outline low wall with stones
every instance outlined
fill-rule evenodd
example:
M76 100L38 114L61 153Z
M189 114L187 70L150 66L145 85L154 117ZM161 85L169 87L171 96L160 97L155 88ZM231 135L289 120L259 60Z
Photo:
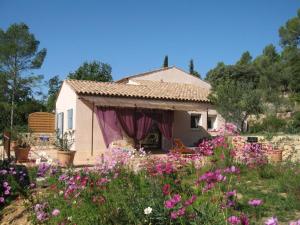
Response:
M241 147L246 143L247 143L247 138L250 137L257 137L258 139L258 143L260 143L267 146L273 146L273 148L275 148L283 150L283 160L290 160L294 162L296 161L300 161L300 135L277 135L270 138L266 138L265 136L259 135L249 135L247 136L232 136L231 138L234 143Z

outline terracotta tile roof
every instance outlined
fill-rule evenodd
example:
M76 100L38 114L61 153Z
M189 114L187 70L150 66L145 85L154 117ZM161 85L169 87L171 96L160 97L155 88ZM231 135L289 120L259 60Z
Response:
M140 98L155 99L178 100L190 101L203 102L208 102L207 97L209 93L208 89L201 88L201 87L189 84L173 83L154 81L147 81L143 80L135 81L131 84L118 83L110 82L101 82L78 80L66 80L67 83L74 89L77 94L87 95L110 96Z
M116 81L116 83L121 83L126 82L130 79L144 76L149 74L156 73L162 71L168 70L176 67L174 66L170 66L172 67L164 67L157 69L141 73L132 75L126 76L121 79Z

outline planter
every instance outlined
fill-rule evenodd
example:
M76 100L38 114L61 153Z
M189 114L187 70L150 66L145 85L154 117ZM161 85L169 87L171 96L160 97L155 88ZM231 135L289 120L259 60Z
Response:
M62 165L60 166L68 167L73 165L74 158L76 151L62 151L58 150L57 153L57 158L59 162Z
M270 158L271 162L275 162L275 163L283 161L282 160L282 153L283 151L278 149L274 149L274 150L270 152Z
M10 146L10 150L14 150L16 148L17 144L17 142L15 141L11 141Z
M31 147L23 147L25 148L21 147L15 146L13 150L14 150L15 154L16 161L28 161L28 158L30 150Z

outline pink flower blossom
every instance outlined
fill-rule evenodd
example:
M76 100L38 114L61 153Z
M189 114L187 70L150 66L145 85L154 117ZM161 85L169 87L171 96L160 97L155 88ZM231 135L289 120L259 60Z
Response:
M175 202L174 204L171 200L169 200L165 201L165 204L164 204L166 208L170 209L174 207L175 206Z
M171 219L177 219L178 217L177 212L175 211L173 212L171 212Z
M53 217L54 216L58 216L60 214L60 210L56 209L55 208L52 212Z
M184 205L187 206L191 205L196 201L197 197L196 195L192 195L192 197L188 199L184 202Z
M278 221L276 217L272 217L268 219L267 220L265 223L265 225L278 225Z
M162 189L163 194L166 195L170 194L170 184L165 184Z
M251 199L253 200L249 200L248 203L250 205L255 207L259 206L263 204L263 201L260 199Z
M227 219L228 223L229 223L233 225L241 224L239 223L241 222L239 218L240 217L235 216L231 216Z
M249 219L245 214L241 214L239 218L240 218L241 224L242 225L249 225L250 223Z

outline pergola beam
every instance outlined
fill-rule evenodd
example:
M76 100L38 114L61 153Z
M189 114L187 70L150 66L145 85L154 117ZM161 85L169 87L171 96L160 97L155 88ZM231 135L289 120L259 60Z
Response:
M187 111L203 111L207 109L212 104L205 102L180 101L165 100L141 99L134 98L118 97L91 96L81 95L80 94L79 98L93 103L97 106L123 107L132 107L152 109L172 110Z

